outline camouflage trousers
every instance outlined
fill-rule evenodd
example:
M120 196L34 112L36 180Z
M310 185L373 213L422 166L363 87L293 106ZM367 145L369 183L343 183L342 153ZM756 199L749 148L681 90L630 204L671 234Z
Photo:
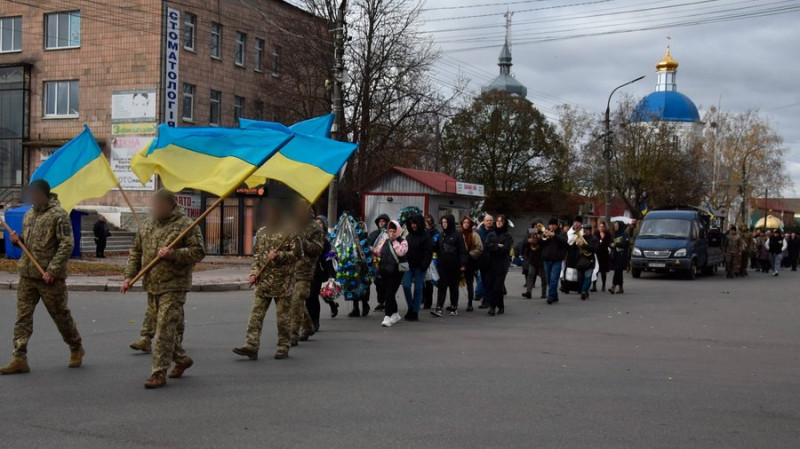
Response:
M740 270L740 265L742 258L739 253L732 254L727 252L725 255L725 261L726 273L730 275L735 275L739 274Z
M257 288L255 293L253 305L249 318L246 335L246 347L258 351L260 346L261 335L264 319L271 303L275 302L278 337L277 345L278 349L288 353L290 347L291 319L290 311L291 305L291 297L287 296L279 297L275 297L267 296Z
M295 286L291 304L291 316L292 320L291 327L291 340L296 341L299 337L299 333L301 325L306 334L313 332L314 326L307 309L306 304L306 300L310 294L310 280L297 279L295 283Z
M35 309L40 299L57 327L65 343L73 350L79 349L83 343L67 304L68 296L64 279L56 279L53 284L47 284L43 280L25 277L21 277L19 283L17 291L17 317L14 329L14 359L27 359L27 348L28 342L33 332L33 318Z
M155 309L155 330L152 347L152 372L163 372L169 369L172 362L179 363L189 358L182 346L182 335L179 334L178 329L184 321L184 306L186 299L186 292L175 291L154 295L148 294L148 306L151 296Z
M149 294L148 292L147 302L147 306L140 333L141 337L153 340L156 332L157 311L157 295ZM185 325L185 320L182 318L177 327L176 350L182 351L182 342L184 337Z

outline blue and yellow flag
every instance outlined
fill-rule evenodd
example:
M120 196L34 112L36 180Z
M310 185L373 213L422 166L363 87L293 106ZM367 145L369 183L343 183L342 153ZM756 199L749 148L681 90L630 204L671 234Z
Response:
M240 119L241 129L281 129L294 134L295 138L283 147L251 176L246 181L247 185L252 187L266 183L269 178L283 183L304 197L309 203L315 203L357 148L359 144L336 141L328 138L333 120L333 115L329 114L324 116L298 123L288 128L278 123Z
M641 207L640 210L641 216L644 217L649 211L648 203L645 202Z
M158 129L158 137L144 150L131 160L131 168L143 184L157 173L166 189L176 192L186 188L193 188L208 192L218 196L225 196L240 185L259 167L295 136L290 131L277 129L261 129L251 130L209 127L174 128L161 124Z
M67 212L71 211L78 203L86 199L97 198L104 195L119 184L118 180L89 128L85 126L84 130L76 137L54 153L33 173L31 180L44 179L50 184L52 192L58 194L61 205Z

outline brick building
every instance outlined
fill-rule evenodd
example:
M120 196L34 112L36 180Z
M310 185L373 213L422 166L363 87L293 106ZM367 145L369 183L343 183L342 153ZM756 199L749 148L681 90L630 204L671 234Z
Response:
M142 205L157 186L154 181L143 187L132 177L127 165L131 154L152 136L158 122L179 126L236 126L238 117L291 122L325 113L329 110L326 88L332 50L326 22L281 0L135 0L124 2L100 2L93 0L4 0L0 5L0 206L14 202L32 173L51 153L88 125L108 156L124 188L137 205ZM254 198L231 198L207 225L212 253L248 253L252 231ZM119 192L112 192L100 199L85 201L87 205L121 208L125 205ZM198 192L185 192L182 198L195 214L207 200ZM233 242L221 243L224 233L232 236Z

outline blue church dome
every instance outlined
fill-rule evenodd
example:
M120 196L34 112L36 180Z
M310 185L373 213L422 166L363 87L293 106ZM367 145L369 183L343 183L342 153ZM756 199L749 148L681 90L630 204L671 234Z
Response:
M657 91L650 94L640 101L635 108L632 115L632 120L639 122L661 121L678 122L698 122L700 118L696 105L685 95L676 91Z

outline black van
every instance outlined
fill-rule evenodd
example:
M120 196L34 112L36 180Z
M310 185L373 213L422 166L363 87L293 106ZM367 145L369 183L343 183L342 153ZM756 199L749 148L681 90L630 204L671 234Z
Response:
M677 208L669 210L655 210L648 213L642 221L631 254L631 271L634 278L639 278L643 271L660 272L674 272L682 274L686 279L694 279L698 273L712 275L723 261L722 242L723 238L719 219L715 219L711 213L701 208Z

